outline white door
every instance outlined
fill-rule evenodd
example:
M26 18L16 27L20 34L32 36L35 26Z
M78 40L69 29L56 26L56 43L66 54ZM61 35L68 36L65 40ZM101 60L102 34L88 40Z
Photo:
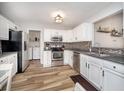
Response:
M116 72L108 69L106 69L108 68L104 69L104 73L103 82L103 90L108 91L124 91L124 75Z
M87 62L87 57L83 55L80 54L80 72L83 76L87 77L87 67L88 63Z
M102 75L102 71L101 67L97 64L95 64L92 62L91 61L88 65L88 75L89 79L97 88L101 89Z
M40 59L40 48L38 47L34 47L33 50L33 59Z

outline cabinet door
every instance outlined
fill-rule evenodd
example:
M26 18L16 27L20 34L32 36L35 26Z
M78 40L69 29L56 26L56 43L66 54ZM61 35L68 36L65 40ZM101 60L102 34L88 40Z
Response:
M12 76L14 76L17 72L17 64L18 66L17 61L17 54L13 54L9 56L7 56L8 61L7 59L8 64L13 64L12 72Z
M124 91L124 75L116 72L109 69L104 69L104 73L103 82L103 90L108 91Z
M46 67L50 67L51 65L51 51L44 51L43 58L44 62L43 60L43 66Z
M97 64L95 64L92 62L91 61L88 65L88 75L89 79L97 88L101 89L102 75L102 71L101 67Z
M39 47L34 47L33 50L33 59L40 59L40 51Z
M80 73L87 78L87 57L83 55L80 55Z
M28 51L28 59L31 60L33 59L33 54L32 50L33 52L32 48L29 48Z
M0 15L0 39L3 40L8 40L9 38L9 33L8 24L6 20L2 17Z
M44 42L51 42L52 32L53 31L50 31L46 29L45 28L44 35Z

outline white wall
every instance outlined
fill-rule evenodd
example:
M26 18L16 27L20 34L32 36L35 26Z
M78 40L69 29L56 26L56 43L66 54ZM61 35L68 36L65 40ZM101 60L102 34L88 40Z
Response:
M115 48L124 48L124 38L122 37L113 37L112 38L111 33L105 33L97 32L97 31L99 27L106 28L110 29L111 32L112 29L116 29L118 31L122 31L123 25L123 14L121 11L121 13L114 15L111 16L103 19L95 23L95 27L94 40L94 44L98 44L96 43L100 44L100 47L104 47Z

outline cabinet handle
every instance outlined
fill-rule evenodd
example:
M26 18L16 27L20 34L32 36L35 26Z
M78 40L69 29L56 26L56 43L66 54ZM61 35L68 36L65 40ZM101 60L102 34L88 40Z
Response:
M114 70L116 67L117 66L113 66Z
M90 66L88 63L88 68L89 70Z
M86 69L87 67L87 63L85 63Z
M104 69L102 72L102 76L104 77Z

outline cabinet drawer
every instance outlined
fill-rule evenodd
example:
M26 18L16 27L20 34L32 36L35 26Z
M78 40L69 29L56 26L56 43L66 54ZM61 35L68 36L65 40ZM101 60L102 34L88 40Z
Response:
M99 58L88 57L88 62L94 63L95 64L102 65L104 61L105 60L97 59Z
M124 66L123 65L114 63L109 61L105 61L103 67L105 67L109 69L113 70L120 73L124 74Z

